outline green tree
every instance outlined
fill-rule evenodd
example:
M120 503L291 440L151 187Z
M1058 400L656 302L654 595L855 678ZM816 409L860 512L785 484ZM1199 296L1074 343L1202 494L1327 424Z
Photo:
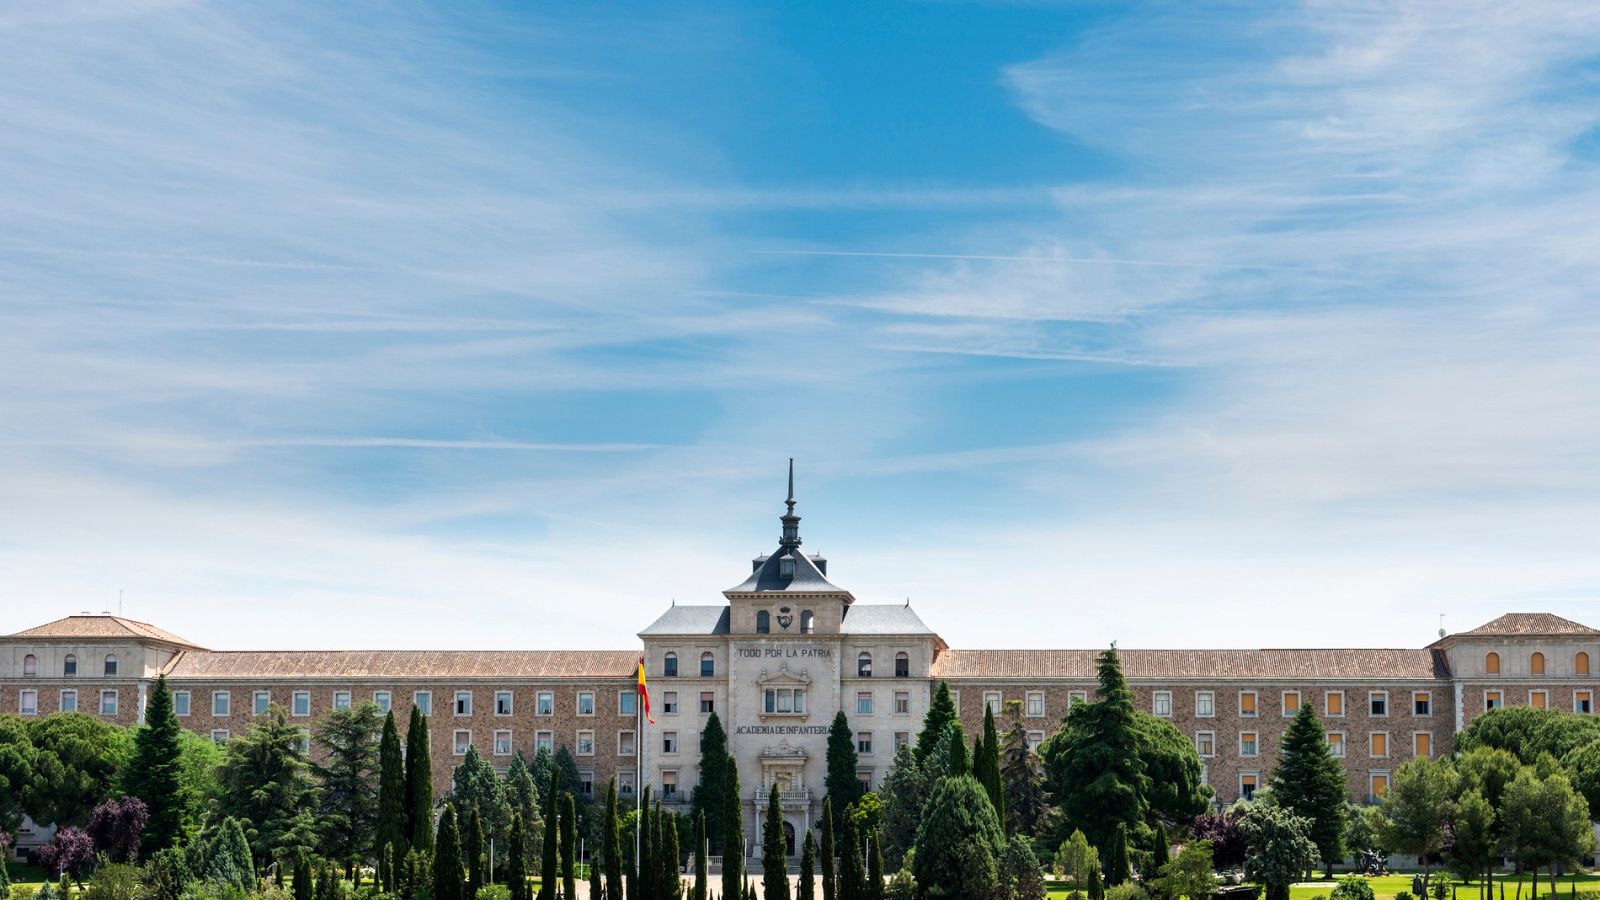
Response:
M194 867L196 875L209 884L216 886L230 886L244 892L254 892L257 888L253 854L242 823L236 818L228 817L205 839L197 857L200 864ZM305 855L303 851L292 851L287 855L292 858Z
M412 706L407 734L407 750L405 759L406 781L406 808L410 846L427 854L430 862L433 848L434 806L433 780L428 720L419 707Z
M816 845L812 832L808 829L805 833L803 842L797 890L796 900L815 900ZM695 900L705 900L698 896Z
M563 896L569 898L576 898L576 876L575 859L577 851L576 832L577 820L575 799L571 793L566 793L563 797L559 824L560 834L560 858L562 874Z
M1144 712L1137 712L1134 719L1137 751L1143 764L1146 779L1143 783L1147 824L1152 826L1159 822L1187 825L1210 808L1213 792L1203 779L1204 768L1192 740L1171 722Z
M1007 822L1006 799L1000 764L1000 743L992 708L986 704L983 731L979 752L974 760L974 773L989 796L998 818L1003 828Z
M351 877L357 864L370 852L377 839L379 745L373 739L381 730L381 709L371 701L364 701L351 707L332 711L315 727L314 740L321 749L322 762L312 762L312 770L321 783L317 823L323 855L344 865L346 877Z
M1006 827L1014 833L1032 836L1040 834L1049 810L1044 784L1042 762L1038 754L1029 744L1021 700L1012 700L1005 703L1008 727L1001 739L999 759L1001 781L1005 797Z
M884 870L882 849L878 831L874 828L867 832L868 855L867 860L867 900L883 900L884 894L884 883L883 874Z
M680 900L682 891L680 875L681 854L677 823L679 818L674 812L658 812L658 819L660 830L660 839L658 843L658 860L660 875L658 897L668 900Z
M1585 799L1592 815L1600 816L1600 737L1567 753L1561 761L1575 788Z
M883 807L883 836L886 859L891 868L898 870L902 865L905 853L913 846L924 806L935 779L930 772L928 764L918 758L910 745L902 745L896 750L892 767L878 791Z
M997 884L997 859L1003 851L1004 835L986 793L977 780L969 776L951 776L940 780L931 793L917 837L913 859L913 869L920 898L964 898L989 896Z
M1065 876L1070 879L1075 889L1086 892L1090 873L1099 871L1100 864L1098 851L1087 839L1081 830L1075 829L1067 840L1062 843L1056 854L1057 865Z
M469 807L458 811L458 816L464 817L464 826L461 830L463 841L462 847L467 870L467 882L466 897L476 898L478 889L486 883L484 870L486 847L485 837L482 819L475 808Z
M964 735L958 722L951 727L947 735L946 748L946 766L945 777L960 777L972 775L971 761L967 751Z
M513 757L507 771L504 787L508 806L522 817L523 825L523 851L526 860L531 860L535 845L542 845L543 825L539 787L540 782L535 778L534 772L520 751Z
M432 871L432 852L430 843L430 850L426 851L415 849L409 850L401 863L397 880L397 895L404 900L434 900L434 881Z
M513 810L509 833L510 835L505 874L510 894L510 900L531 900L527 875L527 857L519 848L524 847L527 841L521 813Z
M294 900L313 900L315 892L313 870L309 856L303 853L295 855L294 862L292 884Z
M1208 900L1214 894L1216 885L1213 870L1212 846L1208 840L1191 840L1184 845L1177 856L1158 868L1154 882L1158 896L1179 900L1186 898L1193 900Z
M613 777L608 787L606 800L602 850L605 863L606 887L607 896L616 900L623 900L622 878L623 874L618 815L618 786L616 777ZM695 900L706 900L703 896Z
M723 816L722 823L724 839L722 861L722 897L727 898L739 896L743 882L743 862L744 842L741 804L739 798L739 784L736 768L731 775L726 807L722 812ZM825 817L828 809L825 799L824 810Z
M694 853L695 867L693 900L708 900L708 874L706 814L704 810L700 810L695 815Z
M1309 836L1311 825L1310 821L1274 804L1256 803L1240 823L1248 847L1244 869L1247 878L1263 886L1266 900L1288 900L1290 887L1317 859L1318 849Z
M1471 881L1481 876L1491 876L1493 863L1498 855L1498 840L1495 827L1495 811L1477 787L1468 787L1455 800L1450 823L1452 839L1447 859L1453 870L1465 880Z
M863 857L863 845L856 818L847 812L839 817L841 823L839 849L840 853L837 890L840 900L867 900L867 882Z
M836 819L834 826L838 829L841 824L837 819L848 807L859 799L862 791L858 773L858 759L854 736L844 712L839 710L831 723L826 746L825 786L828 798L833 800L832 808Z
M1044 875L1030 841L1021 835L1015 835L1009 838L997 866L999 882L998 900L1046 900L1046 889Z
M727 808L727 794L735 763L728 750L727 735L718 715L712 711L700 735L700 755L699 780L692 793L692 809L694 814L705 813L709 840L713 846L721 848L723 811Z
M589 897L593 900L603 900L605 890L601 866L591 864L588 869L589 875L588 885Z
M651 802L650 790L647 786L642 795L642 802L639 811L638 832L639 836L638 857L638 900L655 900L655 890L659 876L656 858L656 843L660 833L656 823L656 811ZM634 889L630 884L630 892Z
M160 675L149 697L144 725L135 730L133 754L123 776L123 791L145 801L149 814L143 834L142 847L148 853L175 846L194 825L198 815L196 798L182 787L182 728L174 714L171 694L164 675ZM0 796L3 796L4 773L0 770Z
M246 824L245 832L259 869L276 857L311 852L315 845L316 786L311 776L311 767L301 746L308 740L305 728L289 722L284 708L274 705L248 727L245 733L228 742L219 774L222 790L222 812Z
M439 818L432 865L433 877L433 900L463 900L463 880L464 870L457 814L452 803L447 800Z
M824 797L823 812L820 822L821 834L821 877L823 900L837 900L837 850L834 833L834 818L831 799Z
M1549 866L1551 894L1556 892L1556 871L1558 866L1574 864L1594 851L1594 835L1587 801L1575 790L1565 772L1552 771L1541 777L1534 766L1521 771L1506 789L1501 814L1504 824L1503 834L1518 860L1536 873L1543 866Z
M1149 787L1144 760L1140 757L1136 713L1132 693L1123 677L1115 646L1099 655L1097 702L1074 705L1060 730L1044 744L1044 754L1055 795L1069 826L1081 829L1109 862L1108 850L1119 823L1126 828L1137 828L1143 821L1148 808L1146 797Z
M1432 858L1444 848L1459 775L1447 764L1418 757L1401 766L1394 774L1381 806L1383 814L1379 827L1381 843L1396 851L1422 858L1424 885L1429 881Z
M558 805L559 773L552 768L548 779L544 817L545 826L542 845L540 887L538 896L539 900L555 900L559 875L559 837L560 811Z
M458 811L470 808L477 813L486 836L503 840L511 811L511 805L501 781L490 764L484 759L475 746L469 746L461 762L453 771L451 797Z
M1115 826L1105 859L1105 873L1107 887L1113 887L1128 882L1132 876L1128 842L1128 829L1126 823L1119 823Z
M50 822L58 827L83 826L96 806L113 797L117 773L127 764L132 751L132 742L128 731L84 713L57 713L28 722L28 736L36 752L32 777L23 792L24 804L31 818L38 822Z
M1341 764L1331 753L1324 728L1311 702L1303 703L1283 735L1281 756L1269 784L1276 801L1294 814L1311 820L1310 837L1318 847L1327 875L1330 879L1333 864L1344 857L1345 806L1349 799L1347 777Z
M394 714L392 708L385 716L379 744L379 762L377 808L375 826L375 853L381 858L385 847L389 849L391 864L401 861L409 845L408 821L406 815L406 798L405 765ZM396 871L388 871L381 888L391 892L395 890Z
M959 721L958 712L947 682L941 681L934 695L924 719L923 728L919 733L916 745L916 754L919 760L926 760L930 754L943 750L949 727Z
M787 872L786 844L783 827L784 821L779 787L775 781L770 788L763 830L763 900L790 900Z
M558 747L552 759L554 767L559 774L561 793L573 795L578 814L577 827L580 832L586 832L586 823L590 817L587 800L584 795L582 777L575 758L569 748L564 744Z
M1457 752L1466 752L1482 747L1500 748L1510 752L1526 765L1535 765L1540 756L1547 753L1559 760L1574 750L1600 738L1600 720L1591 715L1581 715L1554 709L1539 709L1531 707L1501 707L1478 716L1454 739Z

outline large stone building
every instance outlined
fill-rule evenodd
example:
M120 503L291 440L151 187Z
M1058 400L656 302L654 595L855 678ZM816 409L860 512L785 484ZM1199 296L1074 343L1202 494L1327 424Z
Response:
M907 604L867 605L830 581L826 559L802 552L792 480L779 544L715 605L674 605L639 634L643 648L608 651L231 651L205 649L158 627L110 615L76 615L0 638L0 710L32 717L70 709L122 723L140 721L155 677L165 673L184 725L221 741L238 734L272 702L308 725L331 709L370 699L404 717L414 704L430 715L436 786L445 791L455 764L471 745L499 766L542 746L571 748L588 787L602 786L615 775L625 792L633 793L640 773L667 802L685 803L697 777L698 735L713 710L723 719L745 792L746 835L758 834L758 808L775 782L782 790L790 828L802 833L820 814L827 731L837 711L844 710L855 733L862 783L881 783L898 744L913 740L938 681L949 682L969 733L981 727L984 707L1019 700L1030 740L1041 741L1074 703L1093 698L1095 650L952 650ZM1394 769L1413 757L1447 754L1454 735L1476 715L1502 704L1595 711L1600 631L1550 614L1514 613L1416 649L1122 650L1123 667L1141 708L1170 720L1194 740L1220 804L1251 793L1269 777L1283 728L1303 700L1314 703L1348 772L1351 798L1364 802L1382 794ZM647 662L656 724L641 732L635 707L634 668L642 653Z

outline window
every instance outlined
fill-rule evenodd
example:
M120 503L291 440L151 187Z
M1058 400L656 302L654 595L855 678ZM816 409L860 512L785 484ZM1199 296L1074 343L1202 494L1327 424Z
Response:
M770 688L765 690L763 711L767 714L805 714L805 689Z
M894 713L897 715L910 715L910 693L907 691L896 691L894 694Z
M1503 692L1499 690L1485 690L1485 710L1491 710L1503 707Z
M582 716L595 716L595 696L593 692L586 691L577 693L577 715Z
M858 655L857 674L858 677L872 677L872 657L870 653L863 652Z
M1238 696L1239 710L1240 717L1253 717L1258 715L1257 699L1257 695L1255 691L1240 691Z
M592 797L594 792L594 771L591 769L579 769L580 793L586 797Z
M453 709L454 715L460 717L468 716L472 715L473 701L473 697L471 691L456 691L454 694Z
M1240 796L1244 799L1248 800L1252 799L1258 785L1258 774L1253 772L1242 772L1239 776L1239 786Z
M1417 732L1413 734L1413 755L1420 758L1432 758L1432 746L1431 733L1425 732Z
M252 715L259 716L266 713L271 703L271 696L269 691L254 691L252 697Z
M514 695L512 691L506 690L495 691L494 700L494 714L497 716L511 716L514 711Z
M765 610L759 610L756 615L756 632L759 634L767 634L771 632L770 623L770 613Z
M1195 743L1197 754L1204 758L1215 757L1215 736L1214 732L1208 731L1195 732Z
M637 750L637 732L631 731L623 731L618 733L618 755L628 757L636 756Z
M1239 749L1241 757L1254 757L1258 756L1259 741L1257 732L1241 732L1239 738Z
M590 730L579 730L576 734L576 746L575 755L580 756L593 756L595 753L595 740L594 731Z
M37 676L37 657L33 654L26 654L23 660L23 677Z
M1039 747L1045 739L1045 733L1041 730L1030 730L1026 732L1026 737L1028 748L1032 751L1037 751Z
M618 714L622 716L635 716L637 713L637 699L638 697L636 689L631 689L618 692Z
M1282 693L1281 714L1285 717L1291 717L1296 714L1301 704L1301 691L1285 691Z
M678 674L678 661L676 653L668 652L664 658L663 673L663 677L676 677Z
M386 713L392 710L392 693L389 691L375 691L372 696L373 703L382 711Z
M554 694L550 691L541 691L536 694L536 701L535 716L554 716Z
M873 711L873 694L869 691L863 691L857 693L856 704L856 713L859 715L872 715Z
M1590 674L1590 658L1588 652L1578 651L1574 657L1574 674L1581 675L1585 675Z
M872 732L858 732L856 736L857 744L857 751L858 755L872 755L873 737Z
M420 710L423 715L428 716L432 716L432 695L431 691L416 691L413 696L414 705Z
M1195 716L1200 717L1215 717L1215 706L1214 691L1197 691L1195 695Z
M1327 732L1327 739L1331 756L1340 757L1345 757L1345 734L1342 732Z
M676 754L678 751L678 733L675 731L664 731L662 734L662 750L663 754Z
M33 716L37 715L37 690L21 690L19 694L18 706L20 715L27 716Z
M898 731L894 733L894 746L897 751L903 747L909 746L910 742L910 732L904 731Z
M311 695L309 691L295 691L292 696L292 715L299 717L310 716Z
M112 688L107 690L102 690L100 694L100 714L104 716L115 716L118 711L118 692Z
M1589 714L1593 712L1593 695L1592 691L1586 690L1579 690L1574 692L1574 713Z
M1486 654L1484 668L1486 674L1500 674L1501 669L1500 664L1500 657L1498 653L1492 651Z
M704 691L700 693L699 706L699 710L701 714L709 714L715 712L715 693L711 691Z
M108 654L104 660L104 676L114 676L118 674L118 659L116 654Z
M810 634L814 632L814 613L810 610L806 610L801 612L800 621L800 632L803 634Z
M535 733L534 749L536 754L540 749L549 752L554 752L554 736L552 731L542 730Z
M1369 776L1369 802L1380 800L1385 794L1389 785L1389 774L1385 772L1372 772Z
M1375 732L1370 734L1370 740L1369 755L1374 758L1387 758L1389 755L1388 740L1388 734L1384 732Z
M1345 713L1345 699L1343 691L1328 691L1325 696L1325 715L1329 717L1343 717Z
M1170 717L1172 713L1172 695L1170 691L1154 691L1152 697L1152 714L1158 717Z
M1529 706L1535 709L1545 709L1548 705L1547 691L1541 690L1530 690L1529 695Z
M676 714L678 711L678 695L676 691L667 691L662 693L662 709L664 714Z
M78 662L77 657L73 654L68 654L64 657L63 664L63 675L68 677L77 676ZM1582 671L1586 673L1586 668Z
M700 666L700 677L715 677L715 666L714 655L710 652L704 652L701 657Z
M191 712L191 693L188 690L172 692L172 696L173 710L175 715L185 717L189 716Z
M795 574L795 561L791 558L779 559L779 578L792 579Z
M213 705L212 716L225 717L231 715L231 701L230 692L226 691L215 691L212 695Z
M59 710L62 712L78 712L77 691L72 689L61 690L59 704ZM183 715L188 715L186 711Z
M226 729L213 729L210 733L211 740L215 743L219 744L226 743L230 737L230 732Z
M1539 675L1545 674L1545 657L1543 653L1535 651L1530 655L1529 664L1530 674Z
M347 710L351 708L352 698L351 692L347 691L336 691L333 696L333 709L338 710Z
M1413 691L1413 713L1417 716L1431 716L1431 692L1425 691Z
M465 756L471 745L471 731L459 729L453 731L452 750L454 756Z
M1380 717L1387 716L1387 691L1371 691L1369 694L1369 712L1371 716Z
M1087 691L1077 690L1079 691L1069 691L1068 696L1068 708L1069 710L1077 705L1087 702ZM1197 715L1200 714L1197 708Z
M863 792L871 792L873 788L873 774L871 769L858 770L857 778Z
M983 701L985 711L991 713L999 713L1003 704L1003 697L1001 692L993 691L987 691L983 693Z
M1025 715L1029 717L1043 717L1045 713L1045 693L1041 691L1031 691L1026 693Z
M676 770L663 770L662 775L661 789L662 797L666 799L676 798L678 791L678 787L677 778L678 774Z
M902 651L896 653L895 660L895 668L894 675L898 678L904 678L909 677L909 657L906 652Z
M635 784L634 779L635 775L633 771L617 771L618 787L619 794L632 798L635 788Z
M498 729L493 732L493 742L492 749L493 755L500 756L508 756L512 754L513 740L513 732L508 729Z
M310 753L311 741L310 732L303 728L299 730L299 736L296 742L296 750L300 755L305 756Z

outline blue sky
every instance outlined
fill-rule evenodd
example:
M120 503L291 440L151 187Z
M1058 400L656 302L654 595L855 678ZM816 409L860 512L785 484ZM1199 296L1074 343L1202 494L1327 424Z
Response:
M798 457L803 536L863 602L911 602L956 646L1422 645L1439 625L1465 629L1507 610L1547 610L1600 624L1600 50L1600 8L1591 3L1386 3L224 4L176 0L12 3L0 19L0 631L114 603L212 646L624 646L667 602L714 602L776 538L786 458Z

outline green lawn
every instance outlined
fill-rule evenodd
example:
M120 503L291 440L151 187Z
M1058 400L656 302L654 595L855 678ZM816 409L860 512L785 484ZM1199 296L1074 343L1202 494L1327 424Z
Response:
M1411 891L1412 873L1407 873L1368 879L1377 900L1392 900L1396 893ZM1291 888L1291 900L1307 900L1320 895L1324 896L1330 893L1337 881L1317 881L1298 884ZM1495 900L1499 898L1502 883L1506 900L1515 900L1518 896L1518 879L1513 875L1496 875ZM1600 874L1577 875L1576 881L1579 891L1600 891ZM1479 885L1460 885L1456 892L1457 900L1479 900ZM1569 875L1558 879L1558 899L1567 897L1575 880ZM1531 900L1533 888L1531 876L1524 875L1521 880L1521 900ZM1053 900L1061 900L1070 893L1067 889L1052 886L1048 895ZM1548 875L1539 884L1539 897L1546 897L1549 892ZM1440 874L1436 869L1435 878Z

